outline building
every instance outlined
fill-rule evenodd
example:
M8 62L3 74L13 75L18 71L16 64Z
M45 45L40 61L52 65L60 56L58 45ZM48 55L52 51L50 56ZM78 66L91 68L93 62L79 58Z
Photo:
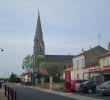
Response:
M58 66L60 72L64 72L63 71L66 67L67 66L71 66L72 62L72 60L73 56L71 55L46 55L45 52L45 44L43 40L43 34L41 25L40 16L39 12L38 11L38 16L37 25L34 38L34 51L33 55L36 55L44 58L45 60L45 65L44 63L45 67L44 65L45 68L42 68L46 71L42 71L42 72L47 73L47 72L45 69L50 65L50 61L52 66L53 63L54 66ZM35 66L36 68L36 65Z
M103 82L104 81L110 80L110 41L108 47L108 52L105 53L99 57L99 64L101 69L101 73L100 71L101 74L101 78Z
M41 24L39 12L38 11L38 16L37 25L34 38L34 53L32 54L37 55L45 56L45 46L43 38L43 34Z
M78 79L83 79L84 77L83 75L84 71L85 63L84 59L85 61L84 56L85 55L81 54L76 56L72 59L73 63L73 66L71 79L73 80Z
M72 79L91 79L95 80L97 79L98 81L100 75L99 74L99 70L98 57L106 52L107 52L107 50L100 46L97 46L93 48L88 49L90 50L84 51L80 54L74 57L73 60L73 70L72 70L73 72ZM98 79L97 78L98 76Z

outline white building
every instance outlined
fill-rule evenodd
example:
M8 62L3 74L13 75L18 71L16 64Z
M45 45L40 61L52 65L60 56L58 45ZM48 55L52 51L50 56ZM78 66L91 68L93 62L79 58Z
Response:
M72 75L71 78L72 80L81 79L85 79L90 80L88 79L93 79L93 80L97 78L98 81L99 76L99 72L98 61L98 57L102 55L103 53L107 52L107 50L100 46L97 46L93 48L88 49L90 50L84 51L78 55L76 56L72 59L73 63L73 69L71 71Z
M84 72L85 62L84 55L82 54L80 55L79 55L75 57L72 59L73 63L73 68L71 74L72 72L72 77L71 75L72 80L79 79L84 79Z

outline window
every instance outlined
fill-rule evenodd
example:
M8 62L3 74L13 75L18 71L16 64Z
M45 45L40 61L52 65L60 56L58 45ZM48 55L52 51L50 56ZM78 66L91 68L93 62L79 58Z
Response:
M77 74L77 79L79 79L79 74Z
M79 68L79 60L77 60L77 71Z
M107 65L109 65L109 58L107 56Z
M84 58L82 58L82 68L84 68L84 62L85 64L84 59Z

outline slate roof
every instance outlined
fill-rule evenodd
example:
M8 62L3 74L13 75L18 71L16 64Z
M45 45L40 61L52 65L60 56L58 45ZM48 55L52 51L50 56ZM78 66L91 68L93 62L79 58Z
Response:
M109 51L105 53L100 56L99 58L103 58L109 56L110 56L110 51Z
M63 62L68 61L72 61L72 58L75 56L71 55L45 55L45 57L47 60L50 59L56 61L65 61Z
M107 52L107 50L99 45L98 46L88 49L90 50L84 51L76 56L77 57L83 55L85 59L85 65L86 67L91 66L99 65L98 64L98 57L106 52Z
M83 52L76 56L84 55L84 56L88 55L93 52L97 49L102 49L106 51L107 51L107 50L99 45L98 46L91 48L88 50Z

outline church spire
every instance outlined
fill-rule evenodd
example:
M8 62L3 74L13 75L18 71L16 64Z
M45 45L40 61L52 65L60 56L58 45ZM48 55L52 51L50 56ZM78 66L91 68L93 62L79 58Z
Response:
M38 10L38 16L36 29L35 33L34 42L34 55L45 55L45 47L43 39L42 27L41 27L40 14Z
M36 35L39 35L42 39L42 30L40 18L40 14L38 10L38 18L37 22L36 33L35 31Z

